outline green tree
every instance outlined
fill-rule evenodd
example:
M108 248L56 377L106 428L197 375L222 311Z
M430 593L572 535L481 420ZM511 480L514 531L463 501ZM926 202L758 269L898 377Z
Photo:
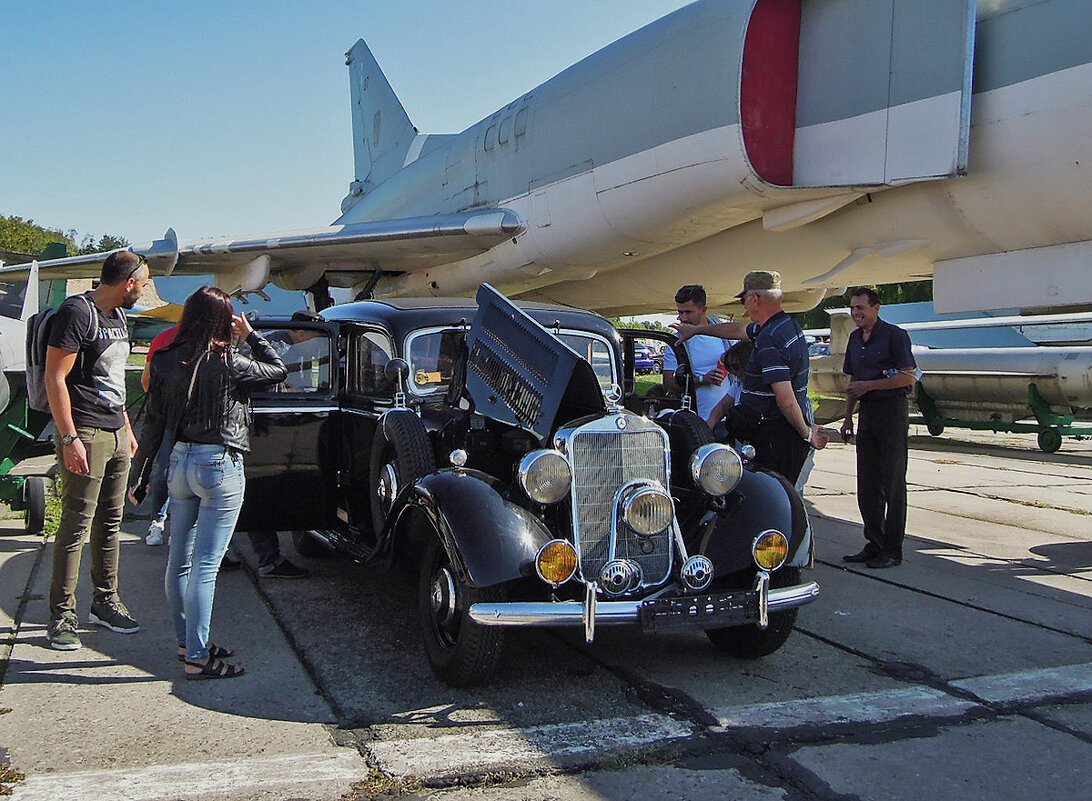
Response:
M926 301L932 301L932 280L906 282L878 285L873 285L879 294L882 305ZM821 329L830 327L829 316L825 310L835 308L848 308L851 302L852 293L859 287L851 287L843 294L826 298L815 308L803 313L794 315L804 329Z
M25 220L18 216L0 216L0 250L4 250L35 255L41 253L49 243L60 242L64 244L69 253L75 253L74 231L67 232L56 229L49 229L35 224L33 220Z
M78 255L108 251L129 246L129 240L115 235L105 234L96 239L93 235L84 236L77 245L77 233L73 230L64 231L46 228L35 224L33 220L14 216L0 216L0 250L39 255L49 243L58 242L65 245L67 255Z
M125 238L107 234L103 234L97 241L90 235L83 238L77 251L80 255L84 254L104 252L127 247L131 243Z

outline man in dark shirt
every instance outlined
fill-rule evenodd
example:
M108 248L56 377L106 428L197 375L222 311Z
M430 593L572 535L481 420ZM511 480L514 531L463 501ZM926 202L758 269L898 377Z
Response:
M48 637L51 647L60 650L80 649L75 592L84 540L90 535L91 578L94 590L89 621L121 633L135 633L140 629L118 597L119 536L130 460L137 446L125 408L125 368L129 353L128 327L123 309L132 308L149 280L148 266L136 255L125 250L111 254L103 264L100 283L93 291L64 300L51 322L46 361L45 377L50 409L56 429L56 447L61 479L61 517L53 546Z
M809 358L806 340L800 325L783 311L780 273L771 271L752 271L745 276L743 290L737 295L752 322L747 324L735 322L703 325L672 324L683 340L700 333L728 339L745 339L753 341L754 348L747 364L738 406L746 409L754 422L747 437L756 450L755 466L778 472L794 484L797 480L810 449L825 447L827 439L813 423L810 404L807 397ZM743 432L731 432L736 437Z
M847 441L854 434L853 413L859 407L859 425L856 442L858 503L864 526L865 546L860 552L843 557L847 563L864 563L871 568L886 568L901 565L906 519L906 475L908 456L908 398L910 387L917 380L916 363L912 354L910 338L903 329L879 319L880 303L876 290L862 287L854 292L851 302L851 314L857 327L850 335L842 371L850 376L846 415L840 432Z

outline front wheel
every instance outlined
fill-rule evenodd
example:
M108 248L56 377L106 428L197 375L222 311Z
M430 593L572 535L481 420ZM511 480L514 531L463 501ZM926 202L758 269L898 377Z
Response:
M506 598L504 587L472 588L458 578L444 547L436 537L430 537L425 548L418 584L418 607L426 653L433 671L447 684L454 687L472 686L485 682L492 676L502 652L505 632L501 627L483 626L469 619L468 610L472 604L480 602L503 602Z
M705 633L714 646L725 653L738 658L747 659L755 659L774 653L785 644L794 627L798 609L793 608L789 610L770 614L767 629L761 629L755 624L725 628L707 629ZM785 567L771 575L770 588L785 587L800 584L800 569L796 567Z

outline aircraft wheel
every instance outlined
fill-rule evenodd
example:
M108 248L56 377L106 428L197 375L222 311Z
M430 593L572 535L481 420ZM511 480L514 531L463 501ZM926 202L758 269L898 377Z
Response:
M927 424L927 430L930 435L935 436L939 436L943 433L944 429L944 424L931 422Z
M1037 438L1038 444L1041 450L1047 453L1054 453L1059 449L1062 443L1062 435L1058 429L1053 427L1039 431Z
M40 534L44 532L45 526L46 498L46 479L40 476L32 476L25 479L23 487L25 507L25 529L28 534Z

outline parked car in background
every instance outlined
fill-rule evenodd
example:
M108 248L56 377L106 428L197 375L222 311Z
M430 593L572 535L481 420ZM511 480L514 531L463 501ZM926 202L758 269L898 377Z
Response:
M639 343L634 343L634 365L635 371L639 374L660 374L663 370L663 355L647 344Z
M619 387L632 388L635 364L622 364L629 345L610 323L595 313L546 304L512 304L486 285L475 300L435 298L364 301L326 309L318 321L257 320L266 337L293 343L284 354L290 377L282 386L252 396L252 428L246 494L238 529L296 529L295 547L307 557L333 552L362 562L407 564L416 572L417 622L428 660L437 675L455 687L487 681L495 670L508 626L571 626L581 628L590 643L601 625L633 625L649 633L697 629L730 655L753 658L773 653L788 639L799 607L816 599L818 584L801 579L801 569L812 566L812 537L804 506L791 484L774 474L752 470L732 447L714 442L705 423L687 408L660 408L654 418L629 410L642 400ZM329 615L339 599L330 599L321 612Z

